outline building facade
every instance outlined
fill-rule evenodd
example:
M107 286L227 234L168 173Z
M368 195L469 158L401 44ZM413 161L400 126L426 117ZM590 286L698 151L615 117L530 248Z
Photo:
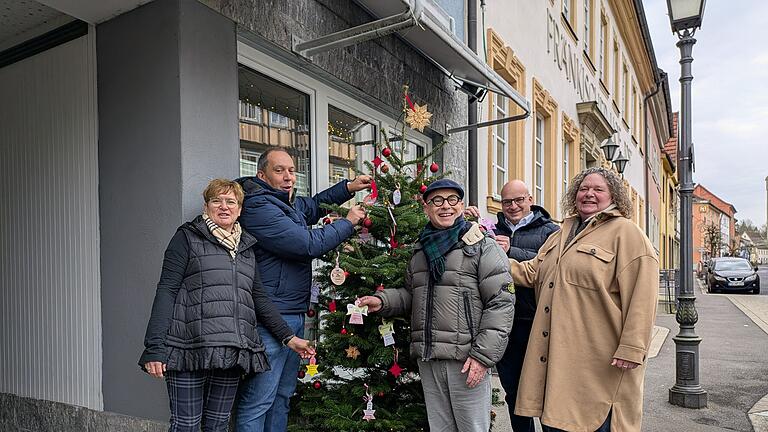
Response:
M622 176L633 203L632 220L644 229L658 250L661 215L661 167L659 163L660 148L669 138L670 128L668 87L662 85L662 72L658 69L641 2L629 0L543 0L518 2L490 2L484 12L487 63L532 103L532 115L524 120L499 125L479 132L478 158L486 164L479 168L479 197L486 197L479 207L483 214L495 214L501 210L500 189L510 179L523 179L529 187L535 203L547 209L555 219L562 220L565 216L560 209L560 200L573 177L585 168L596 166L611 167L599 147L609 137L620 146L620 153L630 159ZM482 119L491 120L508 117L518 112L502 97L491 95L480 105Z
M735 215L737 211L734 206L714 194L700 184L694 188L693 195L692 227L693 231L693 263L702 263L712 258L731 255L732 251L738 247L739 241L735 234Z
M201 191L211 178L253 175L259 155L271 145L289 148L297 160L299 194L313 194L352 174L375 155L373 145L385 131L391 139L389 145L413 157L427 155L436 143L447 143L433 159L457 181L467 182L467 133L450 134L448 129L467 123L467 92L490 91L505 94L511 110L529 111L528 102L466 46L465 3L452 0L399 2L347 1L118 0L107 2L44 1L10 2L3 13L0 35L0 141L4 194L3 225L1 246L4 258L0 279L1 313L7 323L0 334L0 396L12 395L152 419L168 419L165 385L141 372L137 364L165 248L177 226L201 212ZM426 105L433 114L430 128L398 138L405 83L412 101ZM364 36L339 35L333 48L315 42L318 38L360 26L375 27ZM402 31L379 31L377 20L386 19ZM10 209L26 208L24 219ZM23 428L18 424L2 425L2 430Z
M659 236L660 252L660 266L664 269L679 269L680 251L680 237L678 179L677 174L678 150L678 113L674 113L672 135L660 153L661 179L661 206L662 212Z

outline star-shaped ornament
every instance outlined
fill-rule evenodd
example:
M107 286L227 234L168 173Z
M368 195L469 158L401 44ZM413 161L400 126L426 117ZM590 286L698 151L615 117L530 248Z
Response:
M306 366L307 370L307 374L312 377L318 373L318 366L315 364L309 364Z
M430 119L432 115L427 109L427 106L425 105L414 104L413 109L408 111L406 117L406 123L412 128L421 132L423 132L423 129L430 124Z
M364 412L363 420L369 421L371 420L375 420L374 413L375 415L375 410L371 409L367 409L362 411Z
M397 378L402 372L402 368L395 362L389 369L389 371L393 376Z
M360 352L357 347L353 346L349 346L345 351L346 351L346 356L349 358L357 359L357 358L360 354Z

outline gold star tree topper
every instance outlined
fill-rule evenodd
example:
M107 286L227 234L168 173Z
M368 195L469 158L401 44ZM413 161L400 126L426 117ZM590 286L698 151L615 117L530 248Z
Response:
M414 104L413 109L408 111L406 117L406 123L412 128L421 132L423 132L423 129L430 124L430 119L432 115L427 109L427 105Z

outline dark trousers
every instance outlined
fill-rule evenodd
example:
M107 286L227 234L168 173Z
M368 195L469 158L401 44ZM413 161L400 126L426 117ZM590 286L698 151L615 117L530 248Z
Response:
M503 357L496 365L497 370L501 384L505 391L506 395L505 400L508 407L511 425L514 432L534 432L534 424L532 418L519 416L514 414L516 400L524 359L533 322L526 320L515 320L510 334L507 348Z
M203 432L227 432L230 414L237 391L240 377L240 369L234 368L223 370L203 370L187 372L166 371L166 382L169 396L171 416L169 432L196 432L200 430L201 422Z
M611 430L610 426L611 420L611 416L612 412L610 410L605 421L595 432L610 432ZM567 432L558 428L553 428L542 424L544 432Z

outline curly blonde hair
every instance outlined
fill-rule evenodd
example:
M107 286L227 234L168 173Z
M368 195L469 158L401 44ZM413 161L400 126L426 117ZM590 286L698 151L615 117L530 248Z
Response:
M582 171L573 178L561 200L561 207L565 215L572 215L577 214L576 203L576 197L581 184L588 175L595 174L599 174L604 178L608 186L612 201L616 206L621 215L629 219L632 211L632 205L631 200L621 178L614 172L602 167L593 167Z

